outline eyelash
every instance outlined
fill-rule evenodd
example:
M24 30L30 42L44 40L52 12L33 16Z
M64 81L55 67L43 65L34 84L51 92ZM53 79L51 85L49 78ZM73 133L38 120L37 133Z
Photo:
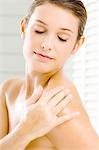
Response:
M43 31L39 31L35 30L36 33L40 34L45 33Z
M68 41L61 38L58 36L59 40L63 42L67 42Z
M44 32L45 31L41 31L35 30L35 32L39 34L43 34ZM61 38L58 36L59 40L63 42L67 42L68 41Z

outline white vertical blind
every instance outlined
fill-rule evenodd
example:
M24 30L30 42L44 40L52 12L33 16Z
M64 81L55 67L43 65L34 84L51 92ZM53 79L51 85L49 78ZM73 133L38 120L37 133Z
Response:
M88 15L88 19L85 32L86 40L84 45L73 59L73 78L74 82L77 86L78 90L80 94L86 109L88 113L91 120L93 126L96 130L99 135L99 114L98 108L99 106L99 71L99 48L99 17L98 19L99 10L98 6L99 2L97 0L93 0L89 1L88 0L84 0L86 8L87 8Z

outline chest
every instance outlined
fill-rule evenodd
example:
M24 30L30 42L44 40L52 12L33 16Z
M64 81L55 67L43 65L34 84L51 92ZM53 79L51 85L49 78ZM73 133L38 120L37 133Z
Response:
M22 116L24 113L24 103L20 101L18 99L15 101L16 102L12 104L10 103L7 104L9 116L9 132L11 132L17 125L20 121ZM37 139L33 141L27 145L26 150L35 150L33 149L38 150L55 150L55 149L52 144L46 136L44 136L42 137Z

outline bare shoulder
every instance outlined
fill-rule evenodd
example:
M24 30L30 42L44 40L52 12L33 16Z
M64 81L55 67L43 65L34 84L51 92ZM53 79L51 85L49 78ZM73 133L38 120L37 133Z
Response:
M81 98L75 85L69 78L63 75L63 76L52 78L48 85L47 89L49 90L53 88L58 86L62 86L66 88L66 89L70 89L69 90L72 95L72 101L67 105L69 106L66 106L65 112L70 112L76 110L81 112L81 114L86 115L84 116L88 117L83 105Z
M92 147L96 146L97 136L92 126L89 118L87 114L81 101L81 99L78 92L76 87L75 87L74 83L71 82L68 78L64 77L63 78L57 81L56 85L61 86L63 86L70 90L71 93L73 97L72 96L72 100L61 113L60 115L67 114L68 114L74 111L78 111L81 113L77 116L76 116L69 121L65 122L51 131L48 135L48 136L59 150L60 149L63 147L63 149L61 150L65 150L67 146L67 149L70 150L81 150L89 148L91 149L89 150L93 149Z
M10 79L6 80L0 84L0 93L4 94L5 92L10 91L8 90L12 87L13 89L14 86L18 86L19 85L20 87L21 83L22 85L23 79L19 78L12 78L14 79Z
M8 79L10 80L5 80L5 81L1 83L0 88L0 139L4 137L9 131L9 118L8 111L7 102L6 93L9 98L10 101L12 97L13 100L13 95L15 98L15 93L19 90L17 90L20 86L22 82L22 80L18 79Z
M23 79L19 78L12 78L14 79L9 79L4 81L4 82L1 83L0 87L0 99L3 99L1 97L4 97L7 93L7 95L11 96L13 92L13 95L15 95L17 94L19 88L20 88L23 82ZM15 94L15 93L16 93L16 94Z

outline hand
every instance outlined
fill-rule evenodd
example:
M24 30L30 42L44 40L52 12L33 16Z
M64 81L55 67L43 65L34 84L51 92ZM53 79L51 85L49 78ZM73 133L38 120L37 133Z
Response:
M68 115L59 116L58 114L61 112L72 99L71 93L66 90L66 89L62 87L58 87L53 89L48 92L43 92L43 89L40 85L37 91L34 93L33 94L28 100L25 100L25 112L23 118L24 125L28 135L31 136L31 140L34 136L37 138L46 134L54 128L59 125L71 119L78 114L78 112L74 112ZM34 103L35 102L37 103Z

